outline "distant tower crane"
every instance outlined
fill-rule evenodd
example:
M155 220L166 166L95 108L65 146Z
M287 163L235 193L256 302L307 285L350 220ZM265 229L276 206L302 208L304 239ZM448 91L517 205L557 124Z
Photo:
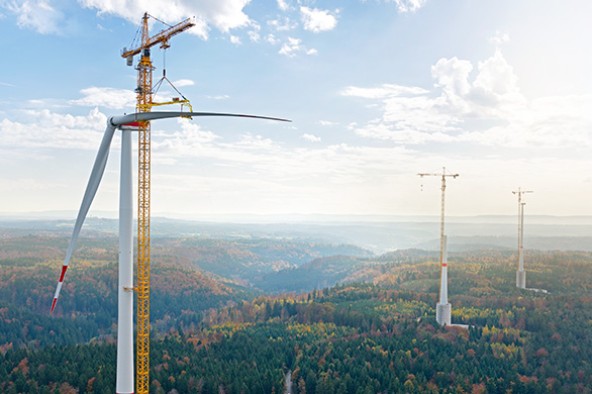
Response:
M441 271L440 294L440 299L436 306L436 320L441 325L451 325L451 305L448 301L447 272L447 268L448 264L447 259L447 237L445 234L445 201L446 179L448 177L457 178L459 174L446 174L446 169L444 166L442 173L418 173L419 177L430 176L437 176L441 177L441 210L440 233L440 261Z
M138 131L138 197L137 230L137 282L134 289L137 295L137 325L136 358L137 365L136 374L136 392L140 394L149 393L149 383L150 305L150 221L151 147L151 130L149 121L142 121L137 123ZM165 49L170 46L169 41L171 37L184 31L195 25L194 19L189 18L154 35L149 37L149 14L145 13L142 19L141 42L136 48L123 50L121 56L127 60L127 65L131 66L135 55L140 54L140 59L136 68L138 72L136 94L137 92L137 112L150 112L153 106L163 104L153 102L153 92L152 77L153 67L150 55L150 48L158 44ZM178 101L186 104L187 100Z
M518 195L518 268L516 274L516 285L518 288L525 289L526 287L526 274L524 268L523 245L524 216L524 206L526 203L522 201L522 195L528 193L533 193L533 191L524 191L519 188L518 187L518 191L513 191L512 193Z

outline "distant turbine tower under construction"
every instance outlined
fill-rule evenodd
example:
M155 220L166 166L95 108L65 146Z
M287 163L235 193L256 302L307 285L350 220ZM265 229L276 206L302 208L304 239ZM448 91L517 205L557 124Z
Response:
M441 176L441 211L440 234L440 260L441 272L440 295L440 299L436 306L436 320L441 325L451 325L451 305L448 301L448 289L447 284L448 280L447 273L447 268L448 264L447 259L447 237L444 230L445 216L445 201L446 177L456 178L460 174L447 174L444 166L442 173L419 173L419 177L430 176Z
M533 191L524 191L519 188L518 187L518 191L511 192L518 195L518 268L516 274L516 285L518 288L525 289L526 287L526 274L524 268L523 246L524 214L524 206L526 203L522 201L522 194L529 193L533 193Z

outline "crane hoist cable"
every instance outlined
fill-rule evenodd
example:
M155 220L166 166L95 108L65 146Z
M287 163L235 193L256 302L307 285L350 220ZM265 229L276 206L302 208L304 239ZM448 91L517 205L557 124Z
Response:
M163 62L162 77L153 85L152 92L155 97L165 81L180 97L173 97L171 100L162 102L153 101L151 106L157 106L173 104L180 104L182 110L184 106L188 106L189 112L193 112L192 106L190 102L168 78L166 75L166 50L169 48L163 48Z

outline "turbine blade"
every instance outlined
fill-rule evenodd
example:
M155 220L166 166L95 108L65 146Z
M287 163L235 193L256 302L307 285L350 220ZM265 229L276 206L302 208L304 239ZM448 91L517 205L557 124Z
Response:
M169 118L180 117L236 117L260 119L289 122L292 120L282 118L245 114L226 113L206 112L196 112L163 111L159 112L148 112L136 113L112 117L109 121L112 126L119 126L130 123L140 121L146 121Z
M78 214L70 241L63 264L61 272L51 306L50 313L54 311L63 283L64 277L77 242L79 234L91 204L97 191L105 169L109 153L110 146L115 130L114 126L108 125L106 129L93 166L89 180Z
M248 118L261 119L278 121L287 122L291 122L291 120L282 118L265 116L258 115L244 114L225 113L203 112L192 112L186 116L192 116L201 117L199 116L207 117L205 116L214 117L237 117Z

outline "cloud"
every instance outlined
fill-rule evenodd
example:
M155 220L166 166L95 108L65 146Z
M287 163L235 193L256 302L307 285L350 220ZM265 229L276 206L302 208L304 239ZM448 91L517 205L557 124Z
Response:
M573 151L577 148L588 148L592 146L592 136L589 132L592 128L592 114L589 113L589 109L592 104L592 95L571 95L573 96L537 98L522 106L511 107L499 112L503 122L491 127L476 131L467 131L458 136L459 140L490 146L502 146L518 148L541 148Z
M321 125L327 127L334 126L336 126L340 123L331 121L324 120L320 120L319 123Z
M249 38L252 42L259 42L261 38L261 37L258 31L254 30L252 30L247 33Z
M385 84L379 87L369 88L350 86L344 88L340 93L345 96L359 97L369 99L376 99L383 98L394 95L420 95L428 93L429 91L425 89L417 87L411 87L389 84Z
M228 95L219 95L215 96L205 96L209 99L216 100L226 100L230 98L230 96Z
M397 10L401 13L413 13L417 11L421 8L426 4L427 0L394 0L397 7Z
M0 141L0 147L16 149L52 148L65 149L97 149L102 133L105 129L107 117L96 108L83 116L76 116L69 114L61 114L45 110L30 110L23 112L29 121L21 122L4 119L0 122L0 133L2 137Z
M197 123L186 120L171 122L153 123L152 130L154 195L155 211L178 211L231 212L235 210L245 212L341 212L351 210L362 212L377 209L376 201L370 206L365 202L367 194L378 195L385 176L390 177L394 172L411 170L409 163L412 154L402 147L358 147L345 144L322 146L315 144L305 148L293 146L259 133L248 133L224 136ZM0 121L0 152L8 152L9 156L0 154L0 162L14 155L15 162L26 163L30 156L38 159L44 155L46 166L57 165L54 157L63 156L65 150L85 150L82 155L92 161L103 133L107 117L94 108L90 113L77 116L44 110L27 111L22 121L4 119ZM47 173L57 172L51 186L46 187L42 175L7 177L0 185L0 189L15 188L30 190L41 184L44 191L53 187L52 193L64 191L65 199L53 199L66 205L79 203L66 191L68 179L62 181L57 168L47 168ZM116 201L117 177L108 170L101 189L116 198L102 201L99 195L93 209L112 209L112 201ZM33 209L38 200L14 199L22 210ZM111 166L116 173L117 157L112 154ZM81 176L80 185L88 179L86 170ZM235 199L240 189L240 203ZM114 139L115 150L119 138ZM56 187L60 180L65 184ZM20 183L15 183L14 179L21 179ZM177 193L180 188L187 192Z
M289 57L291 57L295 56L298 52L302 51L301 42L301 40L299 39L289 37L287 42L283 44L279 51L279 53L285 55Z
M514 72L512 67L509 65L498 48L493 57L479 63L479 72L474 82L474 87L496 96L499 98L515 96L520 94L517 83L518 79Z
M181 79L176 81L175 82L174 80L173 85L177 87L194 86L195 84L196 83L192 80L188 79Z
M83 7L95 9L101 14L112 14L126 19L134 23L138 23L138 17L146 12L155 17L168 23L176 23L187 17L196 16L196 26L189 31L207 40L209 27L213 26L224 33L233 29L248 26L250 20L244 10L250 0L226 0L197 2L189 0L180 0L172 2L152 2L148 3L142 0L133 0L122 2L107 0L78 0Z
M351 146L346 144L339 144L315 149L290 147L278 143L267 137L255 134L244 134L233 140L228 140L193 123L179 120L180 130L164 133L153 133L154 156L173 164L194 159L211 163L210 159L217 163L220 171L230 168L239 168L242 175L248 171L249 178L258 179L264 178L274 182L280 181L287 184L297 180L309 181L313 178L320 182L338 184L351 181L356 184L369 182L369 178L374 178L373 171L378 170L381 174L392 171L394 161L410 159L411 152L401 147L388 147L380 148ZM320 137L311 134L301 136L312 142L320 142Z
M160 185L156 193L164 193L158 200L178 201L174 206L184 206L189 211L196 208L212 212L251 212L280 213L341 212L353 205L356 212L374 211L383 199L392 205L392 195L381 192L385 175L391 177L399 171L415 171L408 164L412 155L404 149L389 147L382 148L356 147L344 144L311 148L301 148L285 147L260 136L251 136L237 141L216 140L212 143L200 146L198 152L193 149L184 151L190 156L179 156L172 147L167 151L155 151L154 156L168 155L176 159L174 171L165 168L168 173L155 174L155 183ZM372 205L367 204L367 195L377 196ZM187 189L182 193L175 192L181 184ZM182 174L182 160L189 170ZM184 146L186 142L179 140L175 146ZM235 199L240 189L240 203ZM184 201L179 201L184 196L192 196ZM206 169L203 163L210 163ZM404 165L398 164L401 159Z
M245 134L239 136L238 140L230 142L225 141L218 135L211 131L205 130L198 124L181 119L177 122L179 128L171 132L154 132L153 145L155 156L170 163L176 163L182 158L214 159L222 162L241 163L248 163L259 160L261 156L265 156L280 148L272 140L259 135Z
M337 21L336 17L326 10L314 9L302 6L300 8L301 16L305 30L311 31L316 33L324 31L329 31L334 29L337 25Z
M18 2L3 2L6 8L17 16L17 25L21 28L25 28L32 29L42 34L56 34L60 33L60 24L63 19L63 14L54 8L50 2L46 0L26 0Z
M309 55L313 55L317 54L317 49L309 49L302 45L301 39L290 37L288 37L287 41L282 46L279 51L280 54L290 57L294 57L299 53L303 53Z
M416 88L402 89L396 86L390 86L386 85L381 88L367 90L361 89L350 89L345 91L350 95L355 91L359 91L362 97L375 96L373 100L380 99L383 112L381 118L373 120L362 126L355 125L352 129L361 136L407 143L421 143L433 140L443 141L442 132L450 132L458 130L459 118L451 108L442 98L436 98L425 93L423 89Z
M294 30L298 27L298 24L292 20L288 17L283 17L280 19L273 19L268 21L267 23L271 28L277 32L282 32Z
M436 86L441 87L446 94L452 96L465 95L470 91L471 86L468 80L473 67L469 61L463 60L454 57L450 59L441 58L431 69L432 76L436 81Z
M312 142L320 142L321 140L321 138L315 135L311 134L308 134L306 133L302 135L302 138L307 141Z
M84 106L97 106L115 109L134 108L136 104L136 98L134 92L130 90L117 89L106 87L93 87L95 86L83 89L80 91L83 96L82 98L70 101L70 104Z
M381 115L363 124L353 124L348 128L359 135L366 138L392 141L399 144L420 145L431 143L463 143L514 148L544 147L548 149L567 149L592 145L592 113L588 110L592 104L592 95L583 95L560 97L545 97L529 100L521 94L515 72L498 48L492 56L474 66L471 62L454 57L440 59L432 66L431 73L435 83L432 89L388 84L376 87L346 87L341 91L341 95L358 98L378 106Z
M286 0L277 0L278 8L283 11L287 11L291 8L290 7Z
M252 42L259 42L261 38L261 33L260 35L261 27L257 22L253 21L248 25L250 29L247 33L247 34L249 38Z
M495 35L489 39L490 43L494 44L495 46L499 46L504 43L509 42L510 39L508 34L498 31L496 31Z
M199 124L190 122L185 119L178 119L177 123L180 127L180 131L174 132L172 138L169 133L165 133L155 134L165 137L167 141L167 146L171 140L171 144L174 145L174 140L183 141L179 147L184 147L182 148L191 150L191 144L206 144L220 139L221 137L210 131L202 130Z
M230 38L230 42L235 45L239 45L241 44L241 40L240 37L233 35L231 35Z
M278 45L281 41L273 34L268 34L265 39L266 41L267 42L272 45Z

